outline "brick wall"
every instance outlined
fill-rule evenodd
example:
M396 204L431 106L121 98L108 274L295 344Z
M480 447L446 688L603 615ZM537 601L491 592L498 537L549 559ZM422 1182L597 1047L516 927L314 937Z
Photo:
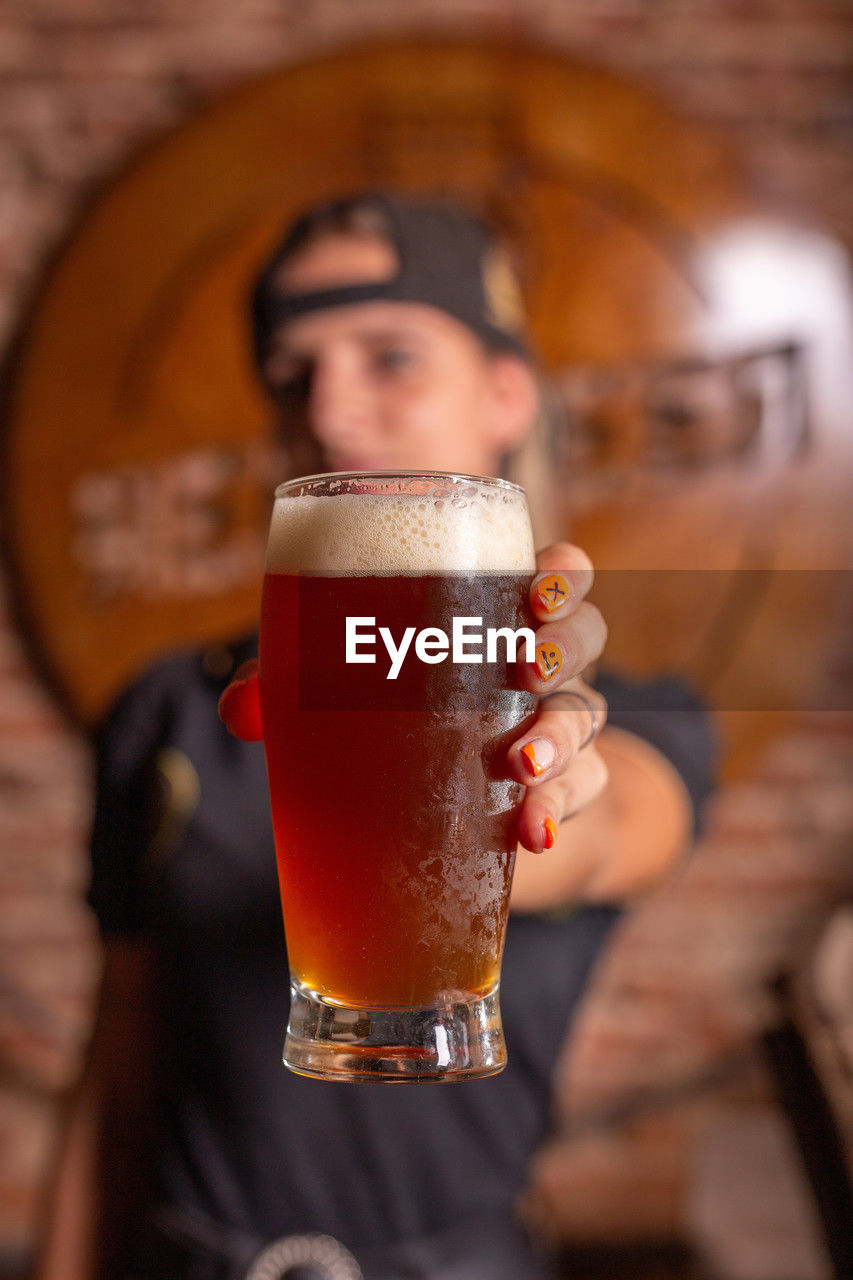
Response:
M587 57L662 87L689 113L733 131L748 157L758 193L766 204L848 240L853 236L853 107L848 76L853 32L846 0L340 0L6 0L0 18L0 332L9 337L47 257L89 194L144 143L226 88L266 68L372 35L422 31L522 37ZM815 716L776 738L748 776L719 795L703 845L679 882L634 916L605 965L565 1067L563 1136L543 1158L534 1204L566 1235L665 1233L684 1230L697 1140L728 1116L771 1108L767 1075L754 1056L752 1037L768 1016L765 977L801 947L837 897L851 889L847 859L852 816L844 785L850 766L850 722ZM97 967L91 924L78 903L89 800L87 747L63 726L28 663L3 593L0 603L0 1270L29 1253L56 1132L56 1100L77 1069ZM657 1100L634 1114L635 1099Z

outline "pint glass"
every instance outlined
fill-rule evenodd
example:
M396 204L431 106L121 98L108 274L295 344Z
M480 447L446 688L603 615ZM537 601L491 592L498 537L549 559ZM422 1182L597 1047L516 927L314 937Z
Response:
M512 686L510 633L531 625L527 596L535 559L525 495L518 487L499 480L424 472L305 477L278 487L272 518L261 614L259 669L261 709L291 982L291 1007L283 1060L295 1072L326 1079L406 1081L447 1080L493 1074L506 1063L497 992L523 787L506 777L505 750L536 705L535 697ZM488 654L489 627L499 633ZM454 624L464 643L453 647Z

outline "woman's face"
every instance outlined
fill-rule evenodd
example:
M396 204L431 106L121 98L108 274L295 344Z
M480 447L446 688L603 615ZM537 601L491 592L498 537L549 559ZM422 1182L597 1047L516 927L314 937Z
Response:
M415 303L379 300L309 312L280 328L264 372L281 410L281 432L299 470L437 469L491 475L498 471L502 454L516 447L528 432L536 409L536 384L526 363L513 355L490 356L473 333L453 317L433 307ZM284 265L276 282L291 291L303 292L388 279L396 269L395 251L386 242L347 235L330 235L309 243Z

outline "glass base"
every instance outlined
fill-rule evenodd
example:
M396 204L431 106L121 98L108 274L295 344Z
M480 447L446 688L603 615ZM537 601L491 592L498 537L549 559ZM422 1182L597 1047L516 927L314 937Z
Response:
M290 1017L283 1054L284 1065L298 1074L326 1080L396 1082L450 1081L486 1077L500 1072L507 1062L500 1016L497 985L485 995L467 1001L449 998L431 1007L378 1009L346 1007L326 1000L297 982L292 980Z

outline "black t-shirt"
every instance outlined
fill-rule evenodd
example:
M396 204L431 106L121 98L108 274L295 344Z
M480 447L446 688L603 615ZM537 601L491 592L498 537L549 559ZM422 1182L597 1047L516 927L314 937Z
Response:
M158 945L165 1026L157 1168L160 1197L264 1239L294 1232L326 1231L355 1249L377 1246L451 1226L460 1219L510 1206L523 1184L530 1158L549 1128L553 1066L593 965L620 912L614 906L588 907L563 915L511 915L502 972L501 1003L509 1061L501 1075L473 1083L429 1088L317 1082L296 1076L282 1067L281 1052L288 1014L289 985L262 745L238 742L221 727L216 704L227 677L207 675L204 655L189 652L157 664L119 701L98 735L97 805L92 842L92 877L89 898L105 935L149 934ZM687 784L696 812L709 789L713 748L707 718L696 700L675 680L635 686L608 677L599 682L610 703L610 720L647 738L671 759ZM234 668L253 653L253 641L241 642L231 652ZM173 804L163 807L163 775L172 778Z

